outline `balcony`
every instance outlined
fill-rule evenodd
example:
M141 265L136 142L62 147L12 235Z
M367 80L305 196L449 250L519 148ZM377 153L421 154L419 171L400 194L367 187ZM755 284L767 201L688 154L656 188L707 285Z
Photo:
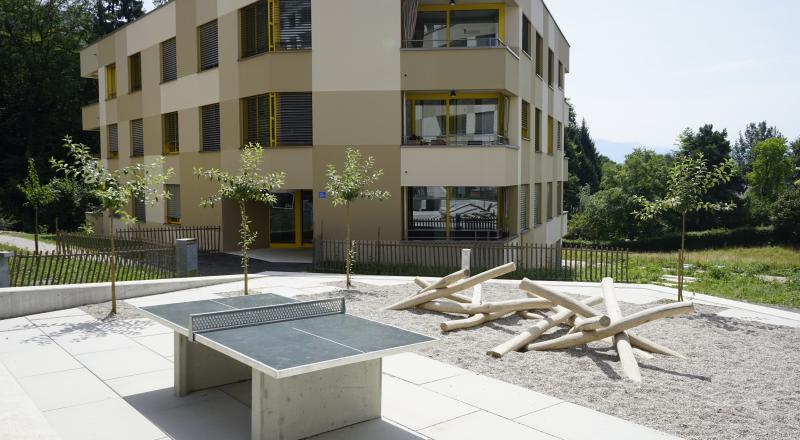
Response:
M99 120L99 103L95 102L96 103L89 104L82 107L82 126L83 130L88 131L99 130L100 123Z
M517 185L519 152L517 147L502 145L450 145L403 146L400 150L401 166L401 186L454 186L467 185L501 187Z
M440 90L447 89L470 90L497 90L514 94L518 94L519 56L497 39L497 45L466 47L414 47L415 42L407 42L411 46L401 50L401 86L403 90Z

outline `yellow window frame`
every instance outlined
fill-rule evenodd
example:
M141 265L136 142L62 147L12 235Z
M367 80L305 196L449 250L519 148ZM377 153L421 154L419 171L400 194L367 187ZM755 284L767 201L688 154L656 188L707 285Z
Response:
M252 143L252 140L248 140L248 133L249 117L247 109L247 102L251 99L255 99L256 111L257 116L259 113L259 103L258 99L262 97L266 97L268 102L268 127L262 127L269 131L269 147L273 147L277 146L277 135L278 113L277 104L278 92L269 92L269 93L252 96L241 99L240 109L242 117L241 120L241 133L243 144L245 140ZM262 128L259 125L260 121L256 117L256 133L260 133Z
M279 21L280 17L279 8L279 0L258 0L266 2L267 8L267 52L274 52L279 50L278 45L280 34L280 26ZM245 54L246 41L244 28L251 23L245 23L245 10L255 5L251 4L243 7L239 10L240 24L240 57L247 57L256 55L264 52L257 52L250 54ZM249 42L255 47L258 36L253 28L253 41ZM251 25L256 26L255 21Z
M113 63L106 66L105 70L106 76L106 100L110 100L116 98L116 93L117 89L116 84L116 65L117 64Z
M296 190L292 192L294 197L294 213L295 241L292 243L272 243L270 239L269 247L274 248L311 248L313 243L303 243L302 235L303 233L302 226L302 190Z
M410 103L412 111L415 109L416 101L425 100L445 100L445 137L450 137L450 101L464 99L497 99L498 111L498 136L505 136L505 101L506 97L501 93L466 93L458 92L454 95L447 93L415 94L407 95L406 101ZM410 119L412 133L416 133L416 120L413 114Z
M419 5L417 9L420 12L446 12L446 33L447 47L449 47L451 39L450 30L450 11L482 10L498 10L498 37L501 42L505 42L505 30L504 25L505 5L501 3L483 3L481 4L451 5L447 4L439 5L430 5L432 4Z
M171 112L162 115L162 154L178 154L180 150L179 143L179 136L178 132L179 128L178 119L178 112ZM168 130L170 122L167 120L174 118L175 137L174 141L169 139Z
M547 154L552 155L554 151L553 139L554 131L553 125L554 121L553 116L548 116L548 127L547 150Z

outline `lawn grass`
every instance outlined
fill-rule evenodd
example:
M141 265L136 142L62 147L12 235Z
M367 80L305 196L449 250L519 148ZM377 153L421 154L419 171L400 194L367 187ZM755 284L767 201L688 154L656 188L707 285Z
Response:
M800 308L800 249L787 247L765 246L766 247L714 249L686 252L686 263L691 265L684 275L699 278L697 282L687 284L685 288L689 291L756 303L769 304L795 308ZM629 265L630 282L643 283L663 283L662 275L675 275L677 271L677 252L665 253L632 253ZM759 279L756 275L767 275L785 277L785 282L770 281Z

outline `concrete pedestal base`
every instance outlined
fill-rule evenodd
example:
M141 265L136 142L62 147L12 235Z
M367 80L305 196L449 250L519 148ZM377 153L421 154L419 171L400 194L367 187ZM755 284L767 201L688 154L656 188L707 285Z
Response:
M371 419L381 417L381 358L369 361L322 370L281 379L276 379L254 369L252 373L252 395L251 440L287 440L300 439Z
M190 342L187 337L175 332L174 337L174 391L177 396L183 396L191 392L208 388L250 379L252 375L252 368L214 350L197 343Z

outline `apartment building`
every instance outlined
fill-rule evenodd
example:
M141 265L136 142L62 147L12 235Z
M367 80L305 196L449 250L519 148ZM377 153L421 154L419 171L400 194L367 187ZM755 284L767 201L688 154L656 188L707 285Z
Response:
M84 129L100 131L101 158L111 168L137 163L149 163L162 155L175 171L167 187L173 198L153 208L132 200L131 210L142 224L222 225L224 248L235 248L238 241L238 208L232 203L201 209L199 199L215 190L215 184L193 177L194 167L216 167L236 171L241 145L256 141L265 147L265 171L285 171L287 178L274 207L252 206L254 227L260 233L256 247L311 247L314 238L340 239L345 233L344 209L333 207L325 191L327 164L341 166L346 146L353 145L375 158L376 166L385 170L379 186L392 194L387 201L358 201L352 211L354 239L400 240L485 240L556 244L566 232L567 217L562 203L567 167L563 144L568 112L564 96L565 76L569 71L569 45L542 0L509 0L493 3L464 0L174 0L80 51L82 76L97 79L99 102L82 108Z

